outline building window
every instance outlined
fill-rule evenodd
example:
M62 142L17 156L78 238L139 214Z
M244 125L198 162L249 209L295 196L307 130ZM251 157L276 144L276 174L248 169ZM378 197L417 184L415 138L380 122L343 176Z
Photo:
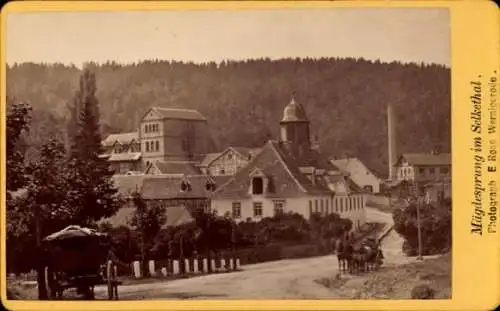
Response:
M286 203L282 200L277 200L279 201L274 201L274 216L281 215L284 213L284 203Z
M315 202L315 213L319 212L318 211L318 200L313 201Z
M155 143L156 147L155 145L156 148L156 151L159 151L159 143L158 139Z
M425 168L419 168L419 173L421 174L425 174Z
M443 174L448 174L449 173L449 169L446 167L442 167L441 169L440 167L440 172Z
M435 168L429 168L429 172L430 174L434 174L435 172Z
M190 183L186 181L182 181L181 186L181 192L188 192L192 190L191 184Z
M325 199L325 212L328 216L329 212L329 199Z
M233 202L232 205L232 216L234 219L238 219L241 218L241 203L239 202Z
M225 170L224 169L220 169L219 173L222 175L225 175Z
M344 201L341 197L340 202L340 211L342 214L343 210L343 203Z
M252 190L253 194L258 194L256 195L263 194L263 178L261 177L254 177L252 180Z
M324 202L322 198L320 201L320 211L323 215L324 211Z
M227 157L230 161L232 159L232 155L230 152Z
M253 206L254 217L261 217L263 215L262 202L255 202L254 201Z
M312 200L309 200L309 215L311 216L313 212L313 207Z
M146 152L149 152L150 150L149 142L147 140L146 145Z
M365 187L364 185L364 190L371 193L373 192L373 187L370 185L366 185Z

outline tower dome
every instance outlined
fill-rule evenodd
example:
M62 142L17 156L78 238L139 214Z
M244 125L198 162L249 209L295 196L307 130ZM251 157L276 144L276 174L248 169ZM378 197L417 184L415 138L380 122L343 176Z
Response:
M308 122L308 120L304 109L301 105L297 103L293 97L292 98L289 104L284 108L283 117L281 121L282 122Z

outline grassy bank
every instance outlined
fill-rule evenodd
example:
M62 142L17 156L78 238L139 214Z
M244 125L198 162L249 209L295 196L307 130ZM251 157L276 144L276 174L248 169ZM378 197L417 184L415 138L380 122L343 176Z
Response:
M395 266L381 267L379 271L370 272L364 275L357 277L342 275L337 275L332 277L319 279L317 283L329 288L336 293L339 299L411 299L411 292L413 288L419 285L426 285L432 288L435 292L435 299L451 299L451 255L447 254L433 259L428 259L422 262L417 262L394 267Z

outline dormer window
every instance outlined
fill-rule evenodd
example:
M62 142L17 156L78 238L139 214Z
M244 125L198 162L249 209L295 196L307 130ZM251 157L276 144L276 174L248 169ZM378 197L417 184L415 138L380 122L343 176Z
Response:
M257 195L261 195L265 193L266 192L271 192L271 193L275 192L275 185L273 184L272 177L264 175L264 174L260 169L256 168L249 174L250 180L249 194Z
M253 177L252 180L252 193L258 195L263 194L264 182L262 177Z
M192 188L191 184L187 181L182 181L181 184L181 191L184 192L189 192L193 189Z
M209 180L208 182L207 180L206 186L206 190L208 191L212 191L212 192L216 190L216 185L213 181Z

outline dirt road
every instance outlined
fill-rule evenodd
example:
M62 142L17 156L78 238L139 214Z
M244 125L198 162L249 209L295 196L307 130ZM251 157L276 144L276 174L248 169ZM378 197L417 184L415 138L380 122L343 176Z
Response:
M120 286L120 299L235 299L331 299L336 298L335 292L315 282L318 278L334 276L338 271L338 265L336 256L331 255L319 257L300 259L286 260L243 266L243 271L224 274L216 274L172 281L133 285ZM382 243L385 258L384 266L397 265L412 261L404 256L401 251L402 239L397 233L391 232ZM392 215L369 208L367 208L367 221L372 221L392 224ZM105 296L104 288L100 288L96 290L96 296Z

